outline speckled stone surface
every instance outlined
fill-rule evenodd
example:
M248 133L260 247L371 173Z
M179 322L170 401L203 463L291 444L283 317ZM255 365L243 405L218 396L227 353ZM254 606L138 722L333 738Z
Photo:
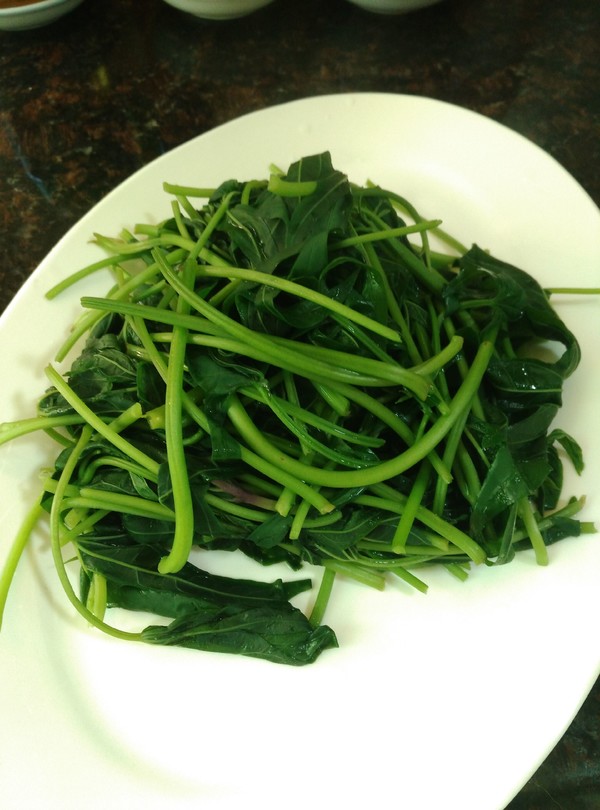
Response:
M600 4L595 0L448 0L424 10L396 17L369 14L343 0L280 0L241 21L213 22L196 20L158 0L88 0L58 23L33 31L0 33L0 312L56 241L115 185L162 153L216 125L253 110L303 96L352 91L381 91L426 95L474 109L520 132L555 157L600 204ZM600 806L600 688L595 688L561 742L510 806L510 810L597 810Z

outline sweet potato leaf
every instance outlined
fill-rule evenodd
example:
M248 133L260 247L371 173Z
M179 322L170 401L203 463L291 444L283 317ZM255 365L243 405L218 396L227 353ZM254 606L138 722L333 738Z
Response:
M298 666L313 663L323 651L339 646L333 630L324 624L313 628L302 612L290 605L284 608L280 605L267 605L252 608L229 605L216 613L198 611L175 620L167 626L150 626L143 631L142 636L145 641L156 644L181 646L206 651L237 654L265 659L273 662Z

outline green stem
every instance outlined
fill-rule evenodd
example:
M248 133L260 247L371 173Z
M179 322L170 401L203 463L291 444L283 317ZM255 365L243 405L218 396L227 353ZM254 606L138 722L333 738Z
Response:
M215 230L229 208L233 194L231 193L224 197L217 209L212 215L205 226L192 251L190 251L187 261L188 264L193 264L196 270L196 259L202 254ZM190 277L190 287L191 285L191 275Z
M175 521L176 517L175 512L161 503L137 496L86 486L81 488L76 496L66 498L70 507L81 507L111 511L151 518L156 520Z
M100 270L116 266L129 258L124 254L106 257L83 268L62 280L48 290L45 295L48 300L52 300L67 289L92 274Z
M132 325L141 342L143 347L146 351L148 357L165 383L168 375L168 367L166 362L156 347L153 339L148 331L145 321L142 317L134 316L131 320ZM208 432L209 428L209 423L208 419L204 413L186 392L181 391L183 406L188 414L200 427L204 432ZM161 424L164 428L164 404L162 407ZM165 338L172 339L172 333L170 333Z
M388 327L326 295L305 286L281 277L250 269L229 267L225 268L202 265L197 270L197 274L201 276L235 279L251 282L274 288L316 304L338 315L358 324L383 337L395 342L400 342L401 338L397 331Z
M212 188L187 186L165 182L163 184L163 190L167 193L176 196L180 196L200 198L204 198L209 199L214 194L216 189Z
M124 299L128 296L137 288L156 276L160 272L157 264L152 264L122 284L114 286L106 300L110 300L114 303L110 311L120 312L120 303L124 303ZM62 345L56 354L56 362L62 362L77 342L87 332L102 318L102 311L98 312L87 312L80 318L71 331L68 338Z
M262 388L256 387L252 388L248 387L239 390L244 396L267 404L273 402L280 409L284 411L290 416L296 418L298 422L310 425L327 434L340 438L346 442L364 447L375 448L383 446L384 440L350 430L337 423L318 415L313 412L303 408L297 404L274 394L265 392Z
M441 220L424 221L411 225L401 226L394 228L383 229L349 237L333 244L333 249L343 249L365 243L400 238L412 234L434 229L439 226Z
M428 590L428 585L405 568L401 566L391 569L394 574L408 584L417 590L422 593L426 593Z
M0 578L0 629L2 625L4 612L9 591L20 559L29 540L35 526L42 515L45 511L41 505L38 499L34 505L28 512L15 537L4 565Z
M426 360L413 367L410 371L424 375L433 375L458 355L462 348L464 340L459 336L453 336L448 344L436 354L430 357Z
M257 509L233 502L207 492L204 496L204 500L212 507L227 514L233 515L242 519L254 522L261 523L267 520L273 513L262 509Z
M107 582L104 576L94 571L92 578L87 600L86 601L86 606L99 620L103 621L107 605Z
M152 474L158 475L159 464L129 442L92 411L71 388L68 384L52 366L46 367L46 373L50 381L68 403L84 420L90 426L123 453L133 459Z
M277 398L272 396L260 386L256 386L250 393L251 398L259 401L269 408L274 415L287 429L293 435L299 440L301 447L317 453L321 456L337 463L342 466L354 468L361 468L367 465L364 458L354 456L319 440L310 434L304 425L288 415L286 408L280 405ZM242 392L246 394L246 389Z
M406 544L429 481L430 475L430 466L426 461L420 467L402 513L396 529L392 543L392 548L393 552L399 554L405 551Z
M464 532L432 512L421 504L416 511L416 519L424 525L447 540L478 564L485 562L487 556L483 548ZM401 515L406 505L406 498L387 485L379 485L378 489L374 486L373 491L382 495L361 495L356 499L356 503L387 510Z
M370 266L377 274L382 285L389 314L394 322L398 325L405 346L412 362L416 365L423 361L412 335L409 326L391 287L389 279L377 254L373 247L368 244L363 246L368 261Z
M50 430L56 427L65 426L70 426L83 423L84 419L77 414L63 414L65 415L47 416L38 416L0 424L0 445L12 440L20 436L39 430Z
M104 236L98 233L94 234L95 241L99 246L112 253L119 253L129 258L140 254L149 253L157 248L168 248L177 247L189 252L194 249L195 242L191 239L183 237L179 234L171 231L164 230L156 237L127 243L119 239Z
M61 512L63 508L63 497L80 457L92 434L92 429L86 425L83 429L77 443L70 454L60 475L52 502L50 518L51 550L57 574L66 596L79 613L83 617L95 627L114 637L126 640L141 640L141 634L119 630L99 619L77 596L71 584L62 555L61 530Z
M104 467L113 467L119 469L124 470L156 483L158 480L158 476L152 474L146 469L128 459L123 458L116 456L97 456L85 466L85 471L79 477L80 484L83 485L90 483L94 477L98 469Z
M381 591L385 589L385 579L380 573L374 572L364 567L349 561L336 560L327 558L322 561L322 564L325 569L344 575L360 583Z
M81 537L87 533L100 521L109 514L109 510L103 509L99 509L89 513L86 512L86 516L81 519L71 528L63 529L61 536L61 545L63 546L70 542L75 542Z
M493 342L485 340L481 343L476 356L466 377L450 404L447 412L438 418L431 428L411 446L395 457L375 465L359 470L326 470L305 464L284 454L268 442L250 419L238 399L234 397L228 411L229 418L249 445L264 457L287 472L309 483L336 488L349 488L372 485L393 478L417 464L433 451L460 417L464 410L468 408L486 370L492 355L494 346Z
M316 181L293 181L287 180L277 174L271 173L268 184L268 191L283 197L300 197L312 195L316 190L318 185Z
M322 623L331 594L336 575L336 572L331 568L323 568L322 577L318 593L309 618L311 624L314 628Z
M321 514L326 514L335 510L334 505L315 489L307 483L288 473L264 457L242 446L241 451L241 459L252 468L294 492L317 510Z
M406 266L413 274L418 281L427 289L436 293L440 293L445 286L446 282L443 276L421 259L411 247L407 246L403 240L399 238L389 238L386 243L401 259ZM377 216L371 212L367 212L367 215L370 220L380 226L385 226L385 223Z
M524 524L528 536L530 540L535 554L536 562L540 565L548 565L548 552L542 535L534 514L532 506L527 498L522 498L518 504L518 513Z
M466 408L462 415L455 423L449 433L442 458L443 462L447 467L452 468L456 454L463 432L465 424L470 411ZM448 482L438 477L436 484L433 502L433 510L436 514L441 515L445 505L448 487Z
M182 425L184 370L187 341L187 328L179 326L174 326L167 367L165 410L165 438L167 453L167 460L172 488L172 494L176 519L172 546L169 554L161 559L158 568L160 573L177 573L187 561L193 544L194 532L194 512L187 467ZM193 268L184 265L182 283L186 285L193 283ZM188 314L189 305L183 296L178 298L177 309L179 314Z
M364 375L371 378L375 381L380 380L382 384L394 384L403 386L414 393L424 401L431 389L431 384L423 376L425 372L421 370L406 369L395 362L385 363L380 360L364 357L335 349L288 340L284 338L273 337L273 342L278 346L287 347L308 357L322 360L333 368L340 367L352 371L357 375ZM432 368L436 362L432 360Z
M323 362L317 358L304 356L305 349L300 342L281 345L272 338L246 327L215 308L183 284L166 265L161 268L165 277L178 294L185 298L195 310L247 347L243 352L252 357L251 350L259 351L280 367L310 378L317 374L328 379L335 379L365 385L381 385L384 381L369 374L363 374L329 363ZM420 391L426 383L419 375L409 375L404 382L411 381L414 386L418 386ZM152 317L149 312L146 317Z

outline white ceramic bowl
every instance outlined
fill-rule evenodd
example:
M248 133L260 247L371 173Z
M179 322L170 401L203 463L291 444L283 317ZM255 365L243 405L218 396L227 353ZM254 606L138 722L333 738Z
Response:
M399 14L433 5L442 0L348 0L355 5L372 12L383 14Z
M26 30L43 26L66 14L81 4L84 0L38 0L38 2L33 2L0 9L0 30Z
M164 0L170 5L178 9L202 18L218 20L231 19L247 15L273 2L275 0Z

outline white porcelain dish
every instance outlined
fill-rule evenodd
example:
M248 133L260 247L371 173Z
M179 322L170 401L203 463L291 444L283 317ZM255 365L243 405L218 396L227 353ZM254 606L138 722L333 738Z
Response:
M381 14L400 14L434 5L442 1L440 0L348 0L353 4L369 11Z
M273 0L163 0L168 4L180 10L201 18L217 20L231 19L246 16L275 1Z
M34 2L27 5L17 5L12 8L0 8L0 30L26 30L44 26L52 22L73 10L83 2L83 0L42 0L38 2Z
M414 810L502 810L562 736L600 672L597 618L600 613L600 536L590 535L552 545L548 567L538 567L526 552L508 566L474 571L465 584L436 569L428 572L429 592L423 596L399 584L382 593L345 583L335 591L326 619L336 630L341 648L325 653L312 667L290 668L256 660L115 641L81 625L58 588L44 532L40 530L18 568L0 637L0 710L5 731L0 737L0 780L3 808L43 807L47 810L106 810L184 810L334 806L349 810L394 804ZM353 94L305 99L247 115L184 144L137 172L90 211L54 248L0 318L0 423L32 413L36 398L46 385L43 371L78 312L80 294L105 294L109 278L98 275L50 303L42 294L60 278L99 256L89 240L94 231L114 235L140 221L158 220L171 214L162 181L207 186L231 177L242 179L265 176L271 163L281 166L306 155L330 149L335 165L361 184L369 178L408 196L426 216L443 217L446 227L464 242L474 241L530 271L546 285L600 286L600 212L566 170L528 140L478 114L430 99L382 94ZM582 442L588 466L579 481L567 475L566 493L589 495L583 516L592 521L600 516L600 436L597 430L597 327L600 302L590 297L566 297L555 305L581 341L584 361L566 388L560 424ZM0 447L0 563L38 488L38 468L51 462L48 445L37 435ZM290 573L238 562L233 572L269 578ZM215 571L232 556L211 557Z

